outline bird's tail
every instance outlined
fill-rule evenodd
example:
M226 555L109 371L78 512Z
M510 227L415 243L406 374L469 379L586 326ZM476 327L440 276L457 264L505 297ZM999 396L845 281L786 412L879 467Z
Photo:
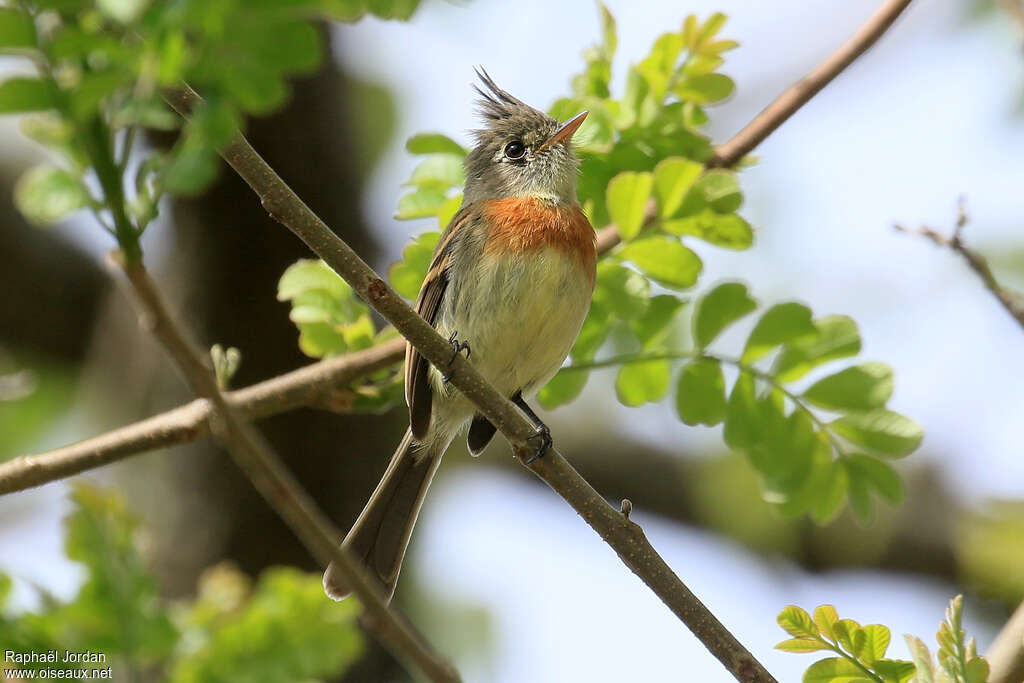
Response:
M416 449L411 432L407 431L396 451L382 479L342 544L355 555L371 576L379 580L383 586L388 599L393 595L403 559L424 497L445 449L425 446ZM332 561L324 574L323 583L327 595L335 600L342 600L351 593L352 587Z

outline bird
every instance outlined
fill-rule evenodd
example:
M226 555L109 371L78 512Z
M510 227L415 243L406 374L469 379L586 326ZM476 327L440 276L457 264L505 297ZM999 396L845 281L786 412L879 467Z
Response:
M519 100L498 86L485 70L478 68L477 105L484 127L473 132L475 144L466 157L463 202L440 237L414 309L453 345L450 365L461 352L493 387L511 400L537 426L535 459L552 446L551 432L526 402L557 373L573 346L589 310L595 282L597 258L595 232L577 199L578 160L571 139L588 114L584 110L564 124ZM410 424L377 487L342 543L381 585L387 600L392 598L412 530L430 483L448 446L468 424L467 443L470 454L479 455L495 433L495 427L450 383L449 368L436 368L407 342L405 360L405 392ZM349 596L352 587L333 562L323 575L326 594L337 601Z

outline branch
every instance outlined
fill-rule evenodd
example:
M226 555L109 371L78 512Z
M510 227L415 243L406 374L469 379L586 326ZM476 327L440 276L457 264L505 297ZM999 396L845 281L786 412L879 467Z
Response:
M886 0L852 37L806 76L788 88L731 139L717 148L707 165L723 167L733 166L756 147L876 42L909 4L912 0Z
M180 407L86 440L40 454L22 456L0 464L0 495L38 486L121 460L132 455L197 440L210 433L211 408L207 399L198 399ZM362 351L321 361L236 391L226 393L225 398L247 422L300 408L328 405L333 391L367 375L401 361L404 355L404 340L396 339Z
M989 683L1017 683L1024 680L1024 649L1021 644L1024 639L1024 602L1017 608L1005 625L1001 629L986 655L990 668Z
M293 477L262 437L248 425L220 391L208 359L175 323L154 283L138 258L128 260L119 252L117 259L132 286L140 309L141 324L157 338L174 361L193 391L207 400L214 410L210 423L212 430L256 488L287 523L323 567L332 561L341 566L365 610L371 617L369 627L395 655L412 661L430 680L441 683L454 683L460 680L457 672L431 649L424 639L389 609L382 591L350 554L336 546L340 533Z
M1008 313L1014 318L1024 331L1024 298L1019 294L1001 285L992 272L985 258L963 242L962 234L968 220L962 199L958 208L958 219L951 236L947 237L935 230L926 226L914 231L899 225L893 226L898 232L917 234L928 239L939 246L947 247L964 258L967 264Z

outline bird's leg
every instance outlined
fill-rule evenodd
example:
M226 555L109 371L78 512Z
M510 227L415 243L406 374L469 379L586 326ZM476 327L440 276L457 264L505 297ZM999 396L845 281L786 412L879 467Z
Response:
M540 439L540 444L532 455L526 461L527 465L542 457L553 446L553 441L550 430L546 424L541 420L523 398L521 392L517 392L512 398L512 402L524 412L531 420L537 428L537 433L529 439Z
M451 366L460 352L465 350L467 360L471 354L471 349L468 341L458 341L457 336L457 331L453 331L449 337L448 342L452 345L453 351L452 357L448 362L448 371L451 372ZM441 381L446 385L450 380L450 374L444 374Z

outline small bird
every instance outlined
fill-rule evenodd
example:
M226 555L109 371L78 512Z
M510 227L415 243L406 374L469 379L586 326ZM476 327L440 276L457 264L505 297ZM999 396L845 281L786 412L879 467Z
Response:
M550 432L525 401L555 375L574 344L590 306L596 275L595 233L577 200L578 161L571 146L571 138L588 114L585 110L563 125L499 88L483 69L476 70L485 90L476 87L484 128L475 131L476 144L465 160L466 179L462 204L440 238L415 305L416 311L453 345L452 363L462 350L484 378L516 404L537 426L538 447L533 457L541 457L551 445ZM432 478L447 447L468 423L467 445L472 455L479 455L495 433L495 427L448 381L447 370L435 368L407 343L405 363L405 393L411 423L381 481L343 543L381 583L387 596L392 596L414 524ZM324 574L324 587L329 597L341 601L352 589L332 563Z

